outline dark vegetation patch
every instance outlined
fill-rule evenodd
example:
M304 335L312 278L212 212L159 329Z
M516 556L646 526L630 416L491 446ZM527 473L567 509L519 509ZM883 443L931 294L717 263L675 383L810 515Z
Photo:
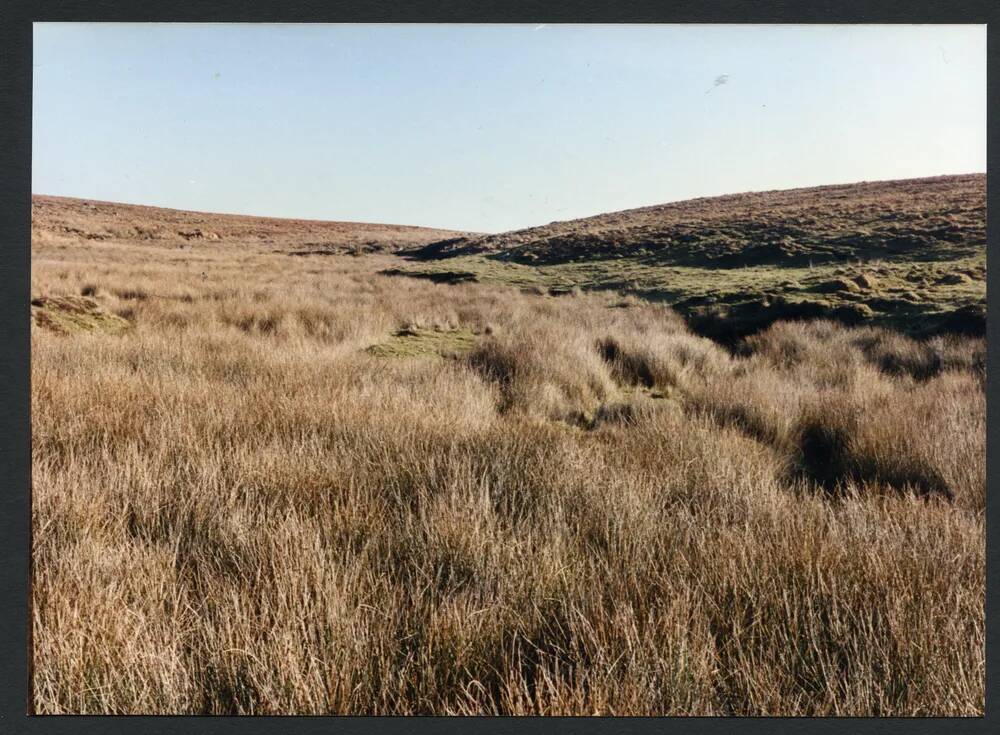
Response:
M493 341L487 341L468 354L467 361L468 365L486 380L495 384L500 388L501 398L499 407L500 414L508 411L514 406L515 400L514 389L518 378L525 368L517 355L510 351L503 349Z
M283 319L281 314L260 313L258 314L251 313L235 316L224 315L221 319L223 323L236 327L241 331L248 334L257 334L267 336L276 334Z
M478 278L475 273L463 271L429 271L407 270L395 268L392 268L379 271L380 275L393 276L406 276L414 278L430 280L435 283L453 284L467 282L477 282Z
M888 329L869 327L848 331L831 321L780 322L775 327L742 340L732 352L741 357L762 356L778 367L787 368L821 357L830 362L840 359L850 359L850 354L856 351L865 361L889 376L905 376L920 381L926 381L948 370L964 371L985 376L985 345L974 337L952 334L913 338Z
M435 241L425 245L405 251L403 254L409 257L420 260L431 259L435 259L443 257L450 257L463 247L467 242L467 238L461 236Z
M301 250L290 251L287 255L300 257L305 256L328 256L341 254L341 251L335 250L311 249Z
M869 391L871 374L865 372L865 363L892 377L924 382L948 372L971 374L985 380L985 345L982 340L952 335L919 340L880 328L847 329L831 321L783 323L743 341L734 351L738 361L731 374L735 380L777 369L793 395L800 390L811 399L773 402L770 396L705 384L684 392L684 409L691 414L706 416L719 425L735 429L772 449L785 460L789 483L805 482L832 496L868 487L877 492L900 492L955 501L955 490L923 448L909 440L908 433L920 429L909 425L891 402ZM907 383L897 384L905 392Z
M141 289L116 289L113 293L118 298L122 300L127 300L144 301L149 298L149 294L145 291Z
M751 403L722 402L686 397L686 410L711 417L718 425L735 429L747 436L770 447L786 459L787 481L794 484L804 481L833 498L860 486L888 492L911 492L923 498L937 497L953 503L956 495L940 472L921 458L898 447L883 452L867 433L877 429L874 425L866 426L862 422L878 420L867 416L855 407L840 403L807 407L788 430L783 429Z
M640 423L651 414L651 402L623 401L611 401L600 405L593 418L592 428L606 424L625 426L634 426Z
M180 230L176 233L185 240L202 240L202 239L214 241L220 239L220 237L217 233L199 228L193 228L186 230Z
M986 330L986 315L985 304L981 305L967 305L951 311L943 315L939 321L933 326L932 334L958 334L970 336L985 336Z
M749 300L741 303L721 307L714 305L679 310L692 331L732 349L743 339L768 328L777 322L795 320L833 320L848 326L859 326L871 318L874 312L865 304L836 304L820 301L761 301Z
M878 367L882 372L892 375L906 375L918 380L927 380L940 374L946 365L942 354L927 344L910 340L893 339L894 335L885 333L873 332L857 338L853 341L861 350L870 363Z
M757 441L783 448L784 439L777 426L758 409L752 405L743 403L723 402L717 403L689 397L687 401L688 410L710 416L720 426L732 428Z
M845 292L858 293L862 288L854 281L841 278L823 282L815 286L811 289L819 293L830 293Z
M860 423L865 419L857 413L830 406L820 406L807 411L799 420L792 432L795 454L793 472L814 482L833 495L845 490L849 483L886 486L897 491L911 491L922 497L940 497L950 502L954 501L954 493L938 471L920 459L900 452L878 453L866 447L858 439L862 429Z
M360 256L382 252L386 249L379 241L371 240L366 242L359 242L348 244L333 242L303 243L307 247L287 252L288 255L297 257L314 256L338 256L343 255Z
M634 386L639 385L650 388L657 384L658 378L662 377L650 355L638 351L626 349L619 341L612 337L607 337L598 342L597 347L599 354L610 366L618 382Z

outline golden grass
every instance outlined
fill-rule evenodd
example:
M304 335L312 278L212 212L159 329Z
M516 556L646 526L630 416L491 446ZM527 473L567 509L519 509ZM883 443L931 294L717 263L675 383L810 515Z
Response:
M395 262L390 256L298 258L221 244L184 250L95 242L34 247L32 297L88 296L134 324L126 333L32 331L34 708L43 713L210 713L756 715L979 715L984 708L985 468L984 341L969 339L920 343L877 330L851 330L828 323L776 325L733 354L693 334L666 308L608 296L547 297L477 284L444 285L373 275ZM389 359L367 351L402 331L476 336L476 344L434 360Z

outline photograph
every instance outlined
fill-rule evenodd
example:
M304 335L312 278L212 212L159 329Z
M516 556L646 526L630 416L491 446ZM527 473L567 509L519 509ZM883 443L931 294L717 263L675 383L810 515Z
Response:
M543 717L984 717L986 712L987 32L984 24L192 23L35 21L30 30L30 540L27 706L31 715L273 715Z

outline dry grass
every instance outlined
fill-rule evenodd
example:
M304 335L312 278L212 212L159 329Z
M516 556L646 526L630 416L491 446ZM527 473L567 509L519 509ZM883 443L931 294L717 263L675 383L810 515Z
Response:
M978 715L984 708L985 466L984 342L971 339L920 343L876 330L853 330L827 323L774 325L734 354L691 334L668 309L610 296L547 297L477 284L444 285L373 275L394 262L390 256L298 258L223 243L187 250L92 241L67 247L41 243L34 248L33 297L87 296L134 325L123 333L33 331L34 703L37 712L140 713ZM476 335L443 359L391 359L368 350L402 333Z
M365 223L286 219L185 211L165 208L61 197L32 195L32 240L53 247L74 247L80 242L124 242L182 249L196 249L207 244L228 243L247 244L296 255L318 255L338 253L356 255L372 252L390 252L403 248L411 248L469 233L421 227Z

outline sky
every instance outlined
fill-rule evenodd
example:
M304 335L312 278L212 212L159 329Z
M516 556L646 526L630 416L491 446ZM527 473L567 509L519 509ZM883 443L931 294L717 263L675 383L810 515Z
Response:
M701 196L986 170L986 26L486 25L34 24L32 192L215 212L414 225L493 232Z

